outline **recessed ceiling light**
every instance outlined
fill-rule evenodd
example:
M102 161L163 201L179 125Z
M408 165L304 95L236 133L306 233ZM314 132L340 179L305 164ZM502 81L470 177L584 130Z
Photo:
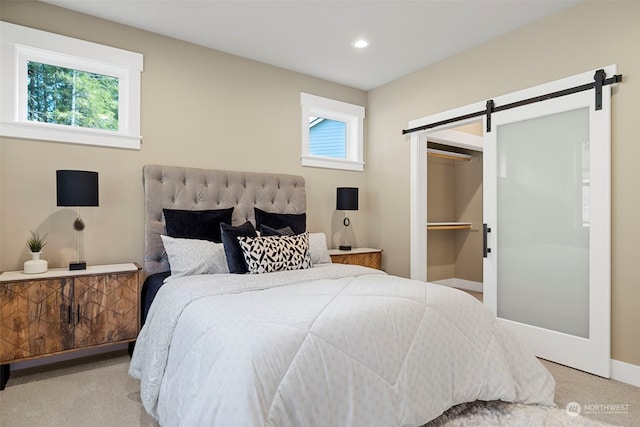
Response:
M368 47L370 44L371 43L367 40L363 39L359 39L352 42L352 46L356 48L361 49Z

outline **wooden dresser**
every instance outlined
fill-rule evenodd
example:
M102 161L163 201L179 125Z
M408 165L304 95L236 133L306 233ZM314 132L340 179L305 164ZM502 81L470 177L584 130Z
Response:
M381 269L382 249L366 248L354 248L348 251L336 249L330 249L329 252L333 263L352 264L378 269Z
M12 363L109 344L135 341L139 331L140 266L133 263L109 265L88 266L86 270L51 269L42 274L25 274L21 271L5 272L0 275L0 373L0 390L4 389L9 373L9 367Z

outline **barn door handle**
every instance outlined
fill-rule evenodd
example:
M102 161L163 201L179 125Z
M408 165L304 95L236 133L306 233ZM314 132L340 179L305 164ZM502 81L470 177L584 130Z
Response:
M488 243L487 241L488 237L487 235L490 231L491 233L491 228L489 228L487 224L483 224L483 257L486 258L491 251L491 248L488 247Z

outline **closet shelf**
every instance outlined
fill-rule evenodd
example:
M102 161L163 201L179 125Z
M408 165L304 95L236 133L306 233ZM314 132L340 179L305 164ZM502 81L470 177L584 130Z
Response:
M427 231L434 230L450 230L467 229L471 229L473 223L467 222L427 222Z
M473 157L470 155L460 153L452 152L441 150L429 148L427 150L427 155L429 156L447 159L451 160L464 161L470 161Z

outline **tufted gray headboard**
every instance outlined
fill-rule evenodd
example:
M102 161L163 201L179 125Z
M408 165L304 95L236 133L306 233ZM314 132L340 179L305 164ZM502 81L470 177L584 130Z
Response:
M255 224L254 207L273 213L306 213L306 195L304 177L294 175L215 170L171 166L147 165L143 167L144 202L145 214L144 264L143 269L145 277L151 274L169 270L169 265L160 236L165 233L163 209L175 209L196 210L234 208L232 221L234 225L239 225L249 220Z

